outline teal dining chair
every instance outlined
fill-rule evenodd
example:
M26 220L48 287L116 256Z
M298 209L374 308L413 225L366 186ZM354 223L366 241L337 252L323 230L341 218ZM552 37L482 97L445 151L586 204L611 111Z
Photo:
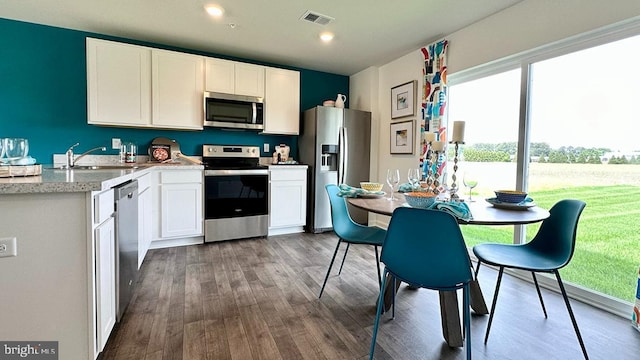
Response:
M331 215L334 231L338 237L338 241L321 289L319 296L321 298L341 243L345 242L347 245L339 273L341 272L350 244L354 244L373 245L375 252L377 273L379 286L381 286L380 271L380 263L378 249L382 244L386 235L386 231L380 228L360 225L354 222L349 215L346 203L344 198L338 195L340 190L337 185L330 184L325 186L330 201L331 209Z
M455 291L463 288L463 319L467 359L471 359L470 308L470 283L473 278L471 264L465 243L457 221L452 215L442 211L400 207L393 212L382 248L381 261L385 264L382 287L379 296L370 350L369 359L373 359L378 329L384 298L384 289L388 286L387 282L390 277L392 289L396 289L396 281L407 282L409 286L417 288L421 287L441 291ZM395 291L392 291L392 318L395 318Z
M499 267L499 271L484 342L487 343L494 314L499 290L504 269L509 268L519 269L531 272L545 318L547 318L547 314L535 273L538 272L551 273L555 275L585 359L588 359L587 352L558 270L569 263L574 253L578 222L581 214L586 205L583 201L575 200L560 200L550 210L550 216L545 220L532 240L525 244L499 244L487 243L474 246L473 251L478 260L475 274L476 278L482 263Z

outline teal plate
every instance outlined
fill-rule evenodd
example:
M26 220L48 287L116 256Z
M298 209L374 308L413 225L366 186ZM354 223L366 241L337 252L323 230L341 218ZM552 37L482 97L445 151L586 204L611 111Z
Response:
M533 201L517 203L510 203L498 201L496 197L484 199L493 206L500 209L513 210L526 210L537 205Z

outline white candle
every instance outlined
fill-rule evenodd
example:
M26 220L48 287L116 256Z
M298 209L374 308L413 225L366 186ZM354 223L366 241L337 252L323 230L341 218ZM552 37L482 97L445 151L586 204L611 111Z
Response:
M453 130L451 141L455 143L463 143L464 141L465 122L463 121L454 121Z
M428 143L432 142L436 140L436 134L432 132L427 132L425 135L425 139L427 143Z
M433 151L443 151L445 146L445 143L441 141L433 141L431 147Z

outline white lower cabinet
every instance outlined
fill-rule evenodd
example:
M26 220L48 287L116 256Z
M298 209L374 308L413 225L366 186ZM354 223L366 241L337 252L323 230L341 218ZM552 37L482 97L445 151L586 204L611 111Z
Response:
M268 235L274 235L303 232L306 224L307 172L307 166L271 166L269 173L269 226Z
M157 186L152 212L154 213L153 241L157 242L203 236L203 170L167 170L163 169L156 172ZM171 245L170 241L165 245Z
M151 173L147 173L137 178L139 187L138 188L138 268L140 268L150 246L152 238L152 204Z
M102 351L116 322L116 267L115 240L115 221L113 217L110 217L95 229L95 296L96 318L96 347L97 353Z

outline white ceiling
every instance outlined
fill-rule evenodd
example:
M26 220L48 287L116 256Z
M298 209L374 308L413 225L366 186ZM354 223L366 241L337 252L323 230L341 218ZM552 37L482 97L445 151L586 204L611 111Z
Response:
M523 0L262 0L0 0L0 17L145 41L261 61L345 75L351 75L370 66L379 66ZM336 19L324 26L300 20L307 9ZM222 20L214 20L204 10L204 4L217 3L226 10ZM331 31L337 35L331 44L324 44L317 38L321 31ZM228 23L237 24L233 30Z

